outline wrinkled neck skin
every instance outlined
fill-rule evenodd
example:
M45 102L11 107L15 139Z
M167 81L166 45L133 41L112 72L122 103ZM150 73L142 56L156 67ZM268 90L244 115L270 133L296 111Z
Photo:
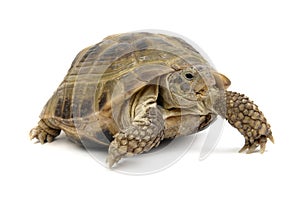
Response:
M214 113L216 112L212 109L211 102L212 102L209 97L206 99L196 101L194 100L188 100L183 98L182 96L171 93L169 89L170 89L169 84L167 77L168 76L163 76L160 80L160 95L163 100L164 101L160 101L163 103L162 107L167 110L177 109L181 109L182 115L186 114L201 115L206 115L210 113Z
M211 111L213 113L219 115L223 118L225 118L226 114L226 90L214 88L213 88L209 90L209 97L205 100L206 104Z

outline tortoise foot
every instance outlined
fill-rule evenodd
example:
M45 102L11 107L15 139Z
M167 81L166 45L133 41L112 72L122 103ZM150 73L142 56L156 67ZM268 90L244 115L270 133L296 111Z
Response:
M46 142L52 142L54 138L52 135L50 135L41 128L38 126L34 128L30 131L29 135L30 139L31 140L35 138L42 144L44 144Z
M29 134L30 140L34 139L35 138L42 144L46 143L44 142L49 142L49 143L53 141L55 137L59 135L60 131L60 130L55 129L51 128L42 120L40 120L37 126L31 130Z
M273 144L274 142L274 140L272 135L267 136L269 137L263 136L262 136L258 139L253 140L253 138L251 138L249 139L246 135L245 138L245 145L240 149L239 153L245 152L245 150L247 154L250 154L255 152L258 146L261 154L263 154L265 152L267 140L268 138Z

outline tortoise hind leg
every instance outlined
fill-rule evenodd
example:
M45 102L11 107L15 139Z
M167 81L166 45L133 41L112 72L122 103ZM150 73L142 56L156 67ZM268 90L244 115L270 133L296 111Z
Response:
M31 140L35 138L38 139L41 144L43 144L46 142L52 142L56 136L57 137L59 135L61 130L60 129L55 127L48 119L41 119L38 123L38 125L30 131L29 135Z

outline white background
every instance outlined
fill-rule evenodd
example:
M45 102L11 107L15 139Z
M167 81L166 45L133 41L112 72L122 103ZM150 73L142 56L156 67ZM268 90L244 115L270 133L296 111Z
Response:
M300 58L300 5L295 1L288 0L214 1L175 1L157 0L145 1L87 1L55 1L13 0L0 3L0 47L1 63L0 86L1 92L0 105L1 119L0 162L0 200L72 200L76 199L87 200L215 200L299 200L299 143L299 76ZM124 175L107 169L97 163L88 153L69 142L63 136L51 144L44 145L36 144L28 140L28 132L37 123L39 113L47 100L63 78L76 54L84 47L98 42L107 35L142 29L164 29L182 34L197 43L209 56L218 70L228 76L232 82L231 90L243 92L256 101L267 117L272 126L275 144L268 143L266 153L262 155L258 153L249 155L236 153L243 144L243 139L237 131L227 124L224 128L222 137L213 153L205 161L199 161L199 149L194 146L179 161L169 168L154 174L139 176Z

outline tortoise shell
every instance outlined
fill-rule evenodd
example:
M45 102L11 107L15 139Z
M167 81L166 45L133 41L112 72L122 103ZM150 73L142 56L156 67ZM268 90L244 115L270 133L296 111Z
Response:
M197 50L180 38L162 34L139 32L135 33L133 32L106 37L103 41L87 48L83 49L76 57L63 81L45 106L40 116L41 119L48 119L59 125L66 134L77 142L83 142L83 138L96 139L97 143L108 145L112 139L112 135L122 129L129 114L116 115L116 118L112 118L113 113L112 108L118 113L118 107L122 107L126 101L138 91L153 80L159 77L177 70L186 68L192 66L209 66L207 61L201 56ZM88 130L93 131L95 127L102 128L101 132L97 133L92 132L88 134ZM120 115L124 118L118 119Z

